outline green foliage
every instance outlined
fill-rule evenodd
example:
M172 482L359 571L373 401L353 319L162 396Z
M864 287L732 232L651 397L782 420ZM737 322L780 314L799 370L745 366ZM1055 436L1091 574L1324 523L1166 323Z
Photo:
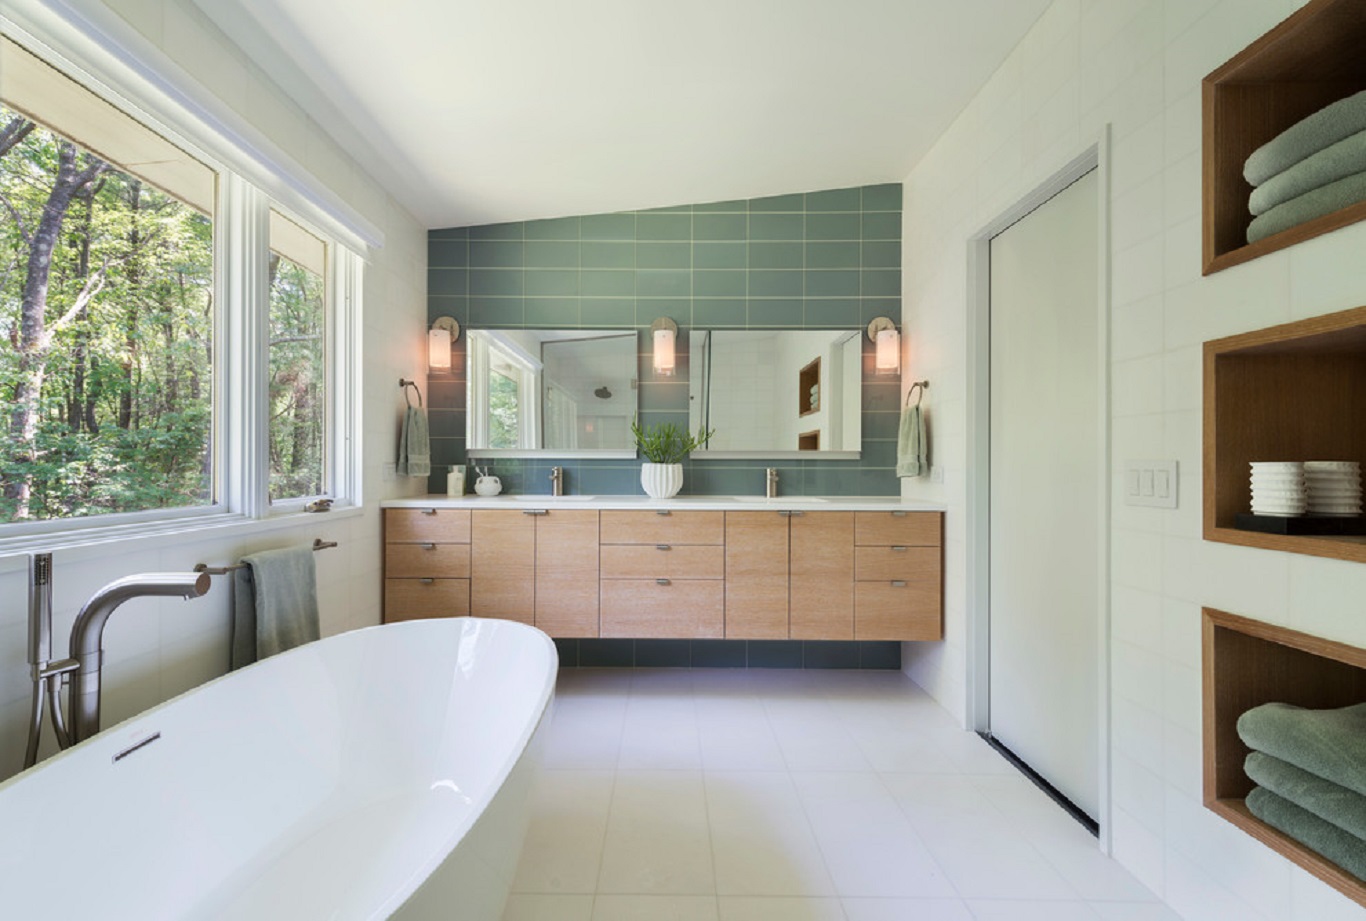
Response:
M700 428L695 436L690 434L687 430L672 422L643 427L633 420L631 430L641 454L651 463L672 464L680 463L691 452L702 446L715 434L715 430L710 431Z

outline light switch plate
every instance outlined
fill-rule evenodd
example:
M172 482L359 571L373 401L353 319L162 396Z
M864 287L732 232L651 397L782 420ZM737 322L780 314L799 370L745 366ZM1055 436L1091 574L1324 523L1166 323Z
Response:
M1174 509L1178 507L1178 462L1174 460L1131 460L1126 462L1123 481L1125 505Z

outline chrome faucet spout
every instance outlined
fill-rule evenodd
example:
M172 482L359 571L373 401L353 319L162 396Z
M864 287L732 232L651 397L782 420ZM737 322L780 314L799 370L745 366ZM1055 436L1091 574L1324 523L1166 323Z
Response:
M125 602L137 597L162 596L196 598L206 593L212 584L210 574L203 572L182 573L143 573L122 578L105 585L88 600L78 615L71 632L70 657L78 664L70 677L70 731L73 744L97 733L100 727L100 677L102 662L102 634L109 617Z
M779 475L776 468L770 467L766 469L766 497L771 499L778 497L778 489Z
M558 497L563 495L563 469L557 465L551 468L550 478L552 489L552 496Z

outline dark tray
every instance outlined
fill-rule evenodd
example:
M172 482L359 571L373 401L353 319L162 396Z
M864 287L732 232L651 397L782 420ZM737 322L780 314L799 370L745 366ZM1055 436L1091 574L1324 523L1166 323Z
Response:
M1300 516L1295 517L1261 516L1248 513L1236 513L1235 524L1238 529L1259 532L1286 535L1352 536L1366 535L1366 517Z

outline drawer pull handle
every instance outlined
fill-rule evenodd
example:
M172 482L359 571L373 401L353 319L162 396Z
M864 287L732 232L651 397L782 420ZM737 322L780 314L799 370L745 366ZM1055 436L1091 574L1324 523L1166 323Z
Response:
M523 510L523 515L540 516L548 515L548 509L530 509L528 510Z
M891 587L906 587L907 582L903 580L891 580Z
M672 550L671 545L665 544L657 544L656 549L660 551L668 551Z
M904 517L909 513L903 510L897 510L890 513L893 517Z
M656 514L659 516L669 516L672 514L670 510L656 510Z
M421 584L426 585L433 585L436 579L428 577L426 578L422 578L419 580Z
M432 516L437 514L437 510L434 508L422 509L422 514L425 515Z
M656 584L666 586L671 584L671 580L667 578L659 578L655 580Z
M793 513L789 510L780 510L776 513L781 517L791 517Z
M804 516L805 512L798 510L790 510L788 513L790 517L799 517Z
M437 546L435 543L428 542L428 543L423 544L423 549L429 551L435 551Z
M907 552L909 547L905 546L892 546L890 549L895 552Z

